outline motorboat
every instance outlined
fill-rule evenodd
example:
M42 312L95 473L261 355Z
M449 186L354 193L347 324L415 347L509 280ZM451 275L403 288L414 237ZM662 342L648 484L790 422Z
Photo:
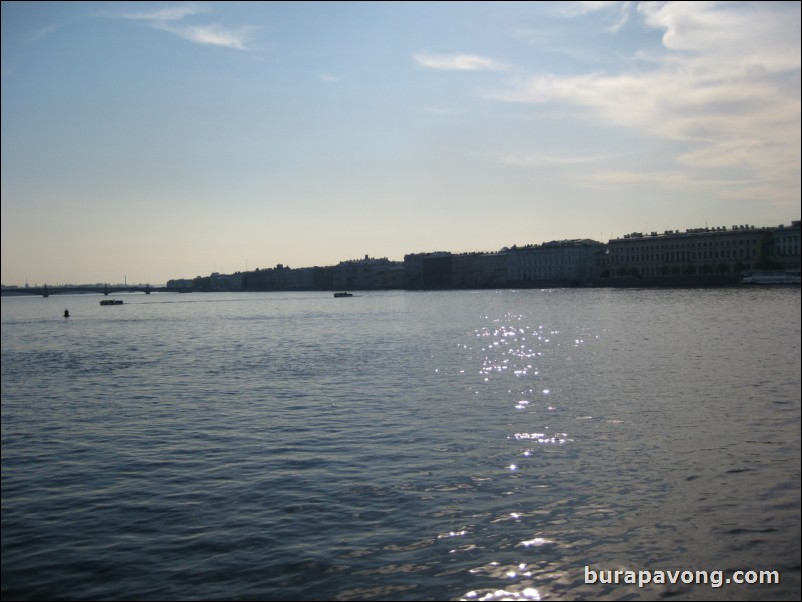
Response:
M335 298L351 297L354 296L350 293L346 292L335 292L334 295Z
M100 303L101 306L112 305L122 305L124 301L120 300L113 299L107 299L105 300L101 300Z

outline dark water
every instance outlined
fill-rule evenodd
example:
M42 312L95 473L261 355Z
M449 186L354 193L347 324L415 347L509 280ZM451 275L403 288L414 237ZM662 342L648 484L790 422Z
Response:
M700 290L576 290L418 293L366 293L342 300L323 294L127 295L123 306L99 307L99 297L2 298L2 599L270 599L279 600L706 599L800 599L800 289ZM638 585L585 583L585 566L595 570L779 571L780 585L692 584Z

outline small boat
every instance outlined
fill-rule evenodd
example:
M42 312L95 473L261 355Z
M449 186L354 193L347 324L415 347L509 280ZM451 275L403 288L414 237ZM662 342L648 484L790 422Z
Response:
M742 279L741 284L762 285L794 284L799 285L801 280L799 273L787 272L785 273L763 273L753 274L746 276Z
M335 298L351 297L354 296L350 293L346 292L335 292L334 295Z
M122 305L124 301L120 300L115 300L107 299L105 300L101 300L100 303L101 306L112 305Z

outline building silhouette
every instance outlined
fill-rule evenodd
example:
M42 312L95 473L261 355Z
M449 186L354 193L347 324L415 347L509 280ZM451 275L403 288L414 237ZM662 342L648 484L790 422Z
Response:
M216 272L207 277L171 280L166 284L170 290L238 290L261 291L297 290L329 290L434 289L587 286L680 286L737 284L747 274L762 271L782 271L800 273L800 220L794 220L790 226L764 227L740 225L644 233L634 232L604 243L588 239L566 240L508 247L492 252L453 253L449 251L439 251L407 254L402 262L366 256L361 259L342 261L334 266L292 268L279 264L275 267L225 275Z

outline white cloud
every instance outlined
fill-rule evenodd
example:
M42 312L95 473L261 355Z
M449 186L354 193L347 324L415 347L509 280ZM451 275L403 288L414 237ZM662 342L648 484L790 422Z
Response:
M578 184L591 189L618 189L622 185L640 185L655 189L669 190L686 193L694 191L735 200L749 200L760 199L770 202L774 202L785 211L794 204L788 204L788 188L782 182L776 183L765 180L733 177L727 178L704 177L697 172L684 170L654 170L636 171L623 169L593 173L579 179Z
M26 42L34 42L39 41L47 37L52 33L59 29L63 25L59 24L48 24L37 29L29 33L26 38Z
M766 77L718 78L711 74L695 74L676 67L667 66L651 72L613 75L598 73L568 76L544 75L531 77L513 89L495 94L495 98L515 102L555 104L567 112L591 121L635 128L675 140L710 140L719 138L742 137L744 129L764 128L763 137L775 134L799 115L799 103L781 84Z
M420 65L427 68L438 70L461 71L492 70L490 71L504 71L509 70L509 66L503 63L484 57L476 55L461 54L441 55L421 52L414 56L415 61Z
M170 32L189 41L200 44L218 46L241 50L247 50L247 43L250 31L244 28L237 30L228 29L218 24L206 25L184 25L176 26L166 23L156 23L152 27Z
M758 182L784 182L788 187L785 194L798 194L800 162L800 48L799 5L791 4L684 2L643 2L637 12L649 27L663 30L663 51L659 54L649 53L650 62L639 69L616 73L598 72L568 75L540 74L521 79L506 90L490 96L501 100L542 105L591 123L625 128L644 134L685 144L674 160L685 169L737 170ZM631 173L615 181L633 181ZM670 180L678 184L686 181L673 175Z
M337 83L343 80L339 77L328 74L318 74L318 78L321 82L328 83Z
M601 184L637 184L642 183L665 188L710 187L718 187L724 184L730 185L733 183L724 181L698 180L691 178L687 172L672 170L640 171L623 170L604 171L592 174L587 177L587 182Z
M642 1L637 7L647 26L664 30L662 43L668 50L692 52L690 56L677 55L687 67L700 70L713 70L717 73L741 74L750 69L766 70L772 72L800 68L800 35L798 2L777 8L770 3L754 4L750 3L680 2L659 3Z
M565 17L573 17L582 16L593 13L605 12L612 16L614 20L612 24L606 26L604 29L612 33L616 33L625 26L628 21L632 5L631 1L579 1L575 2L568 2L556 4L558 13Z
M219 24L191 24L183 21L188 17L210 12L210 8L190 3L180 5L151 11L120 13L107 16L129 20L133 20L145 22L152 28L166 31L191 42L206 45L218 46L240 50L248 50L247 44L252 29L244 27L236 29L227 28Z
M612 8L616 8L623 4L628 4L627 2L613 1L606 1L601 0L597 1L584 1L562 2L556 3L554 6L557 13L566 17L573 17L607 10Z
M120 18L135 20L157 21L161 22L179 20L189 16L204 12L208 12L208 8L200 7L194 4L186 4L178 6L165 8L147 12L125 13L116 16Z

